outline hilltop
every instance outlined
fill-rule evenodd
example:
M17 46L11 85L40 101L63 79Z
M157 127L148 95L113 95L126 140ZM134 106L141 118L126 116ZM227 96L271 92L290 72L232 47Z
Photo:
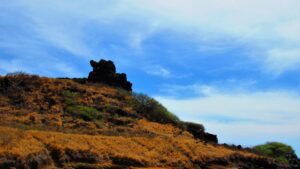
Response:
M89 74L88 78L50 78L20 73L11 74L0 77L0 168L35 169L41 168L48 169L56 168L73 169L117 169L130 168L140 169L144 168L153 169L169 169L174 168L199 169L205 168L209 169L242 168L266 168L270 169L285 168L291 168L291 166L280 164L276 160L258 155L248 150L237 147L219 145L216 135L205 132L205 127L201 124L183 122L155 100L145 95L132 92L132 83L127 80L126 73L116 73L116 68L112 61L102 60L98 62L93 61L89 62L94 69Z

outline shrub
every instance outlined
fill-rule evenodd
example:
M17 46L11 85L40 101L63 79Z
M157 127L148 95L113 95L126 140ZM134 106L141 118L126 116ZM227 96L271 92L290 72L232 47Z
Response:
M289 163L287 158L285 157L290 154L293 155L295 155L295 152L291 146L278 142L268 142L268 143L261 145L260 145L253 147L254 151L259 154L262 155L274 158L278 161L284 164L288 164Z
M92 107L80 105L71 105L73 106L69 106L66 108L66 112L68 112L70 114L83 119L87 121L91 121L100 120L102 117L99 111L96 109Z
M22 71L17 71L15 72L11 72L6 74L7 77L20 76L29 76L31 75L27 73Z
M108 104L104 106L103 111L111 113L116 113L120 108L119 107L112 105Z
M1 93L9 98L12 105L19 106L26 106L26 98L28 97L26 93L29 91L34 91L39 89L42 83L40 78L36 75L30 75L23 72L17 72L13 73L8 73L5 77L1 77L0 80L0 91Z
M74 105L76 104L76 100L78 96L78 93L67 90L64 90L62 93L64 99L64 103L67 105Z
M164 106L154 99L144 94L133 93L133 108L134 108L136 112L141 114L149 120L157 122L168 123L177 123L179 122L179 118L175 115L168 111Z
M71 115L77 117L84 119L82 120L91 121L96 121L102 119L102 115L101 114L96 108L88 106L81 105L77 103L77 99L79 96L80 95L76 92L73 92L69 90L64 90L62 93L62 94L64 98L64 104L66 104L66 106L65 111Z

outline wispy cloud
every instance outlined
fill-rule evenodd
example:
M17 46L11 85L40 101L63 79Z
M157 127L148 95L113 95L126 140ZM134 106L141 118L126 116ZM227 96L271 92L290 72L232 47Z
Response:
M248 146L262 143L268 141L286 141L296 147L299 147L298 142L294 141L300 139L299 133L300 131L300 95L295 92L278 90L266 91L236 91L219 89L215 86L207 86L203 85L199 86L192 86L201 93L197 97L189 98L177 98L166 96L157 96L156 98L170 110L184 120L198 122L204 124L209 132L218 133L221 142L225 142L248 145Z
M295 48L297 49L273 49L267 52L266 64L268 65L269 72L270 71L276 75L280 74L288 70L295 70L299 69L300 61L300 48Z
M180 0L170 1L161 1L156 0L149 2L135 2L139 8L146 8L146 11L151 11L152 16L156 18L162 18L171 29L176 29L183 32L193 32L195 37L202 40L213 41L223 41L223 38L230 37L235 37L241 43L253 44L254 50L259 50L259 53L251 54L253 58L260 60L263 65L261 67L262 71L271 73L278 75L293 68L299 67L299 63L293 62L300 59L300 55L287 56L282 51L274 54L273 49L281 46L283 51L290 51L292 46L294 51L300 49L299 27L300 17L298 12L300 7L300 2L296 0L283 1L281 0L275 2L270 0L254 1L248 1L226 0L221 2L216 0L210 1L200 1L194 0L184 1ZM269 70L269 68L277 70L274 72ZM280 65L284 62L284 66Z
M150 74L151 75L158 76L166 78L171 77L171 72L167 69L159 65L152 65L154 66L149 66L145 69L146 73Z
M158 97L162 102L173 110L176 110L176 112L180 112L201 117L202 116L210 115L217 116L227 116L235 118L246 118L250 120L254 120L270 122L282 121L284 116L285 117L290 120L291 116L299 116L298 119L293 120L300 120L299 109L300 111L300 97L292 93L283 92L275 91L266 92L240 93L223 93L213 92L218 90L211 87L207 87L202 87L202 91L203 95L199 98L185 99L169 99Z
M292 52L300 50L300 39L298 31L300 21L299 10L300 2L296 0L289 0L287 1L279 0L275 2L270 0L239 1L235 0L225 0L221 2L216 0L209 1L199 0L172 0L160 1L156 0L150 1L127 0L121 1L97 1L93 0L72 2L70 1L55 1L45 0L42 4L36 0L23 0L19 1L12 1L10 4L2 5L1 10L6 9L7 14L17 11L18 15L23 16L23 21L16 19L15 22L9 22L13 25L21 25L25 22L32 24L32 27L25 28L32 31L31 36L38 38L59 49L64 50L76 56L85 58L93 56L103 57L103 51L107 50L107 45L119 47L118 42L107 42L107 38L104 38L105 34L113 35L120 33L117 37L119 41L125 40L122 46L133 51L144 49L144 41L150 37L162 31L166 32L171 31L177 32L191 39L195 43L199 43L199 52L203 53L230 50L232 39L237 44L246 44L251 47L253 52L244 55L255 60L259 60L262 65L260 67L261 71L279 76L286 71L299 68L299 55ZM1 19L5 19L4 23L9 21L8 15L4 15ZM224 45L216 45L216 41ZM174 57L169 60L177 60ZM104 27L108 29L103 31ZM142 55L145 53L138 53Z
M238 80L233 78L229 78L231 79L227 79L218 81L213 81L208 84L198 82L198 83L189 84L185 85L173 84L162 84L160 87L160 93L166 96L173 98L188 98L203 97L207 97L213 95L217 93L222 93L225 91L230 91L236 93L242 93L246 91L253 90L255 90L256 82L257 84L256 80L252 79L248 79Z

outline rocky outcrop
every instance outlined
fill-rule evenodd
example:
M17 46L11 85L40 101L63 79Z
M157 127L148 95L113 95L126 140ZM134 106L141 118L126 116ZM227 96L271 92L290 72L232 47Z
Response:
M288 154L287 153L286 158L288 161L290 165L290 168L293 169L299 169L300 167L300 159L294 154Z
M131 91L132 89L132 83L127 80L127 78L126 74L122 73L116 73L116 68L113 62L109 60L107 61L102 59L98 62L97 62L93 60L90 61L91 66L93 67L93 71L90 72L87 80L88 82L99 83L104 83L113 86L120 87L126 90Z
M184 125L187 131L188 131L197 139L203 140L207 142L214 143L218 143L217 135L212 134L205 132L205 130L203 126L203 125L195 123L187 122L185 122Z
M214 169L219 168L230 168L247 169L290 169L289 166L282 165L277 163L276 162L275 160L261 157L258 157L254 158L242 156L238 154L232 154L232 155L225 157L208 159L204 161L199 161L201 162L194 161L202 168Z
M205 132L204 135L204 139L206 142L218 144L218 140L217 135Z
M22 159L18 157L13 155L9 155L0 157L0 168L3 169L16 169L14 168L21 169L38 169L43 168L50 167L54 166L52 164L53 162L51 158L47 152L45 151L46 152L41 152L34 154L32 154L28 155L26 159Z

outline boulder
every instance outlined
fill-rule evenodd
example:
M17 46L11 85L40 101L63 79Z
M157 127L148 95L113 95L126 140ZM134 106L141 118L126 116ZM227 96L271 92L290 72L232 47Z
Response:
M202 140L204 139L204 132L205 130L203 125L201 124L194 123L190 122L185 122L184 125L185 123L186 130L190 132L194 137Z
M127 78L126 74L122 73L116 73L116 68L113 62L109 60L107 61L102 59L98 62L97 62L93 60L90 61L90 65L93 67L93 71L90 72L87 80L88 82L97 83L104 83L113 86L120 87L126 90L131 91L132 91L132 83L127 80Z
M203 140L210 143L215 143L217 144L218 142L217 135L212 134L205 132L205 129L203 125L201 124L193 123L189 122L185 122L184 124L187 131L189 132L197 139Z
M205 132L204 135L204 139L206 142L218 144L218 140L217 135L216 135L209 133Z

